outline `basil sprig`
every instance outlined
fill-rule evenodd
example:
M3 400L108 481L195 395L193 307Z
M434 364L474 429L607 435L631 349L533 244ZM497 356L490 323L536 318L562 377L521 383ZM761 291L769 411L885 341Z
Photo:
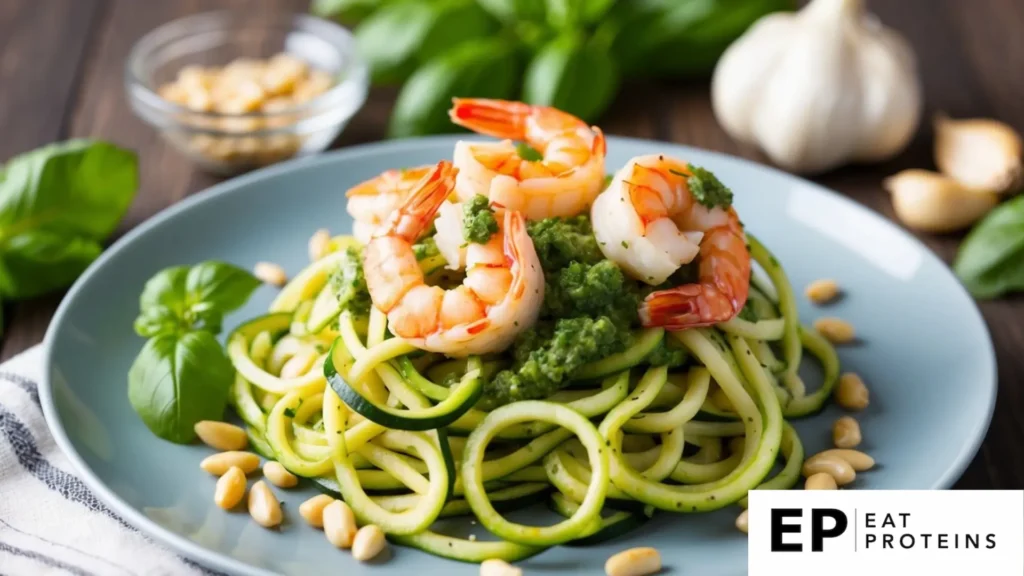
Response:
M220 332L224 315L242 306L261 283L248 272L224 262L206 261L191 267L177 266L163 269L147 281L140 297L140 313L134 324L135 332L148 339L128 372L128 394L130 403L147 427L158 436L174 443L188 443L195 439L194 425L201 420L220 420L223 416L234 371L216 336Z

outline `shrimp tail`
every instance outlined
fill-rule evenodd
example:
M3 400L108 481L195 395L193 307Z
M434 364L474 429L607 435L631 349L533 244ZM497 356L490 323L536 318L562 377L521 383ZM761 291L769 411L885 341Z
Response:
M455 185L455 180L458 170L448 160L442 160L418 182L413 191L401 206L397 208L375 233L375 237L398 236L412 244L429 229L438 210L448 197Z
M498 138L517 140L524 140L526 136L527 120L534 111L534 107L526 103L492 99L464 98L453 98L453 104L449 112L449 117L453 123L478 133Z
M671 330L711 325L715 323L706 319L707 315L703 309L708 307L702 305L703 290L700 284L691 284L654 292L648 295L641 305L638 312L642 325L649 327L659 326Z

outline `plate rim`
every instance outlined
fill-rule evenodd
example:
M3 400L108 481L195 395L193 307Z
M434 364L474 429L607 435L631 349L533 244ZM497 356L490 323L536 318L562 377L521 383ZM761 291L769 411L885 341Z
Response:
M41 345L43 349L43 372L39 392L43 415L51 436L88 488L127 523L141 532L149 535L175 552L207 567L238 574L276 576L274 572L254 566L202 546L152 520L123 500L101 481L75 449L57 413L52 390L53 342L75 297L99 270L128 244L176 215L215 198L235 192L259 180L332 163L372 155L382 150L399 151L461 140L483 138L470 134L444 134L439 135L364 143L272 165L217 183L159 211L134 227L108 246L68 289L48 325ZM986 389L989 396L984 418L973 427L970 439L957 454L953 463L929 490L949 489L961 476L979 451L993 419L998 392L998 364L992 335L978 304L944 261L921 240L878 212L832 189L777 167L734 155L689 145L661 140L609 135L608 144L663 145L694 151L763 171L797 182L842 203L847 208L881 221L923 252L925 259L931 259L952 277L957 290L968 300L974 320L980 323L985 339L986 358L993 377Z

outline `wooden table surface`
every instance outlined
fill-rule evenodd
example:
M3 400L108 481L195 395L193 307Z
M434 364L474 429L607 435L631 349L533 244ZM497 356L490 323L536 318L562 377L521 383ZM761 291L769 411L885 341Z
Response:
M72 137L101 137L139 152L142 187L118 234L187 196L217 181L197 171L129 111L122 84L123 65L132 45L146 31L182 15L218 8L307 11L307 0L1 0L0 5L0 160L43 144ZM868 0L868 5L885 23L903 32L916 50L926 95L926 118L940 109L954 116L996 117L1024 131L1024 3L1017 0ZM1024 299L1016 298L980 304L997 348L1000 384L996 413L983 447L957 486L972 489L1024 487L1024 332ZM713 119L707 82L639 83L626 86L601 124L607 133L682 143L765 161L754 150L735 144ZM897 159L887 164L838 170L815 179L892 219L891 202L880 188L881 178L907 167L931 168L931 128L925 123L910 148ZM40 341L62 294L4 306L5 328L0 355L5 359ZM335 148L382 139L395 91L376 88ZM960 238L924 236L919 237L949 263Z

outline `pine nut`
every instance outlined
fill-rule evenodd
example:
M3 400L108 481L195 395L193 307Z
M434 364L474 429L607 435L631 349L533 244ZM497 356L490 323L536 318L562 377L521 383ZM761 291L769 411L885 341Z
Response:
M386 545L386 540L383 532L378 526L370 524L363 527L358 530L354 538L352 545L352 556L357 560L361 562L365 562L375 558L378 554L382 552Z
M298 478L277 461L268 461L263 468L263 475L274 485L281 488L290 488L296 486L298 482Z
M819 279L810 283L805 290L806 296L814 303L819 305L824 304L832 300L838 295L839 291L838 285L834 280L828 279Z
M336 500L327 494L321 494L308 499L299 506L299 515L303 518L312 526L316 528L323 528L323 516L325 507Z
M202 442L216 450L225 451L243 450L248 444L248 439L245 431L241 428L232 424L217 421L206 420L195 423L194 431Z
M605 570L607 576L643 576L655 573L661 570L661 560L659 552L655 549L650 547L639 547L623 551L612 556L606 561Z
M819 472L808 477L805 484L805 490L837 490L838 488L836 481L830 474Z
M522 576L523 572L521 568L515 567L500 559L488 559L481 563L480 568L480 576Z
M849 449L828 449L816 455L815 457L839 458L847 462L856 472L867 471L874 467L875 463L874 459L865 453L860 451Z
M749 519L748 510L744 509L738 516L735 522L735 525L738 530L747 535L749 528Z
M845 344L853 341L856 335L854 327L849 323L842 319L831 317L816 319L814 325L815 330L825 338L835 344Z
M253 273L255 277L263 282L279 286L283 286L287 281L287 276L283 268L276 264L268 262L260 262L255 265Z
M834 445L838 448L848 449L857 447L862 441L861 430L859 424L853 417L847 416L843 416L836 420L833 426L833 439Z
M840 378L834 393L835 400L842 407L849 410L859 411L868 407L870 398L869 391L861 378L856 373L844 373Z
M329 231L325 229L320 229L313 234L309 240L308 249L310 261L317 261L327 254L330 248L330 243L331 239Z
M825 473L830 475L835 479L837 486L844 486L854 481L856 473L853 467L846 460L833 456L823 456L819 455L809 459L804 463L802 471L805 477L809 477L819 473Z
M244 474L250 474L259 468L260 464L260 458L255 454L250 452L236 451L225 451L207 457L201 462L200 467L207 472L216 476L221 476L227 472L232 466L236 466L242 470Z
M354 514L349 506L341 500L335 500L324 508L322 514L322 522L325 535L329 542L336 547L344 549L351 548L357 531L357 526Z
M244 472L236 466L232 466L226 473L219 478L216 484L214 498L216 505L223 509L228 510L235 507L242 499L245 495L246 489L246 476Z
M283 518L282 510L279 502L269 487L262 481L256 481L249 492L248 505L249 514L257 523L264 527L269 528L274 527L280 524Z
M318 354L311 350L304 350L294 355L282 366L279 377L283 379L289 379L298 377L308 373L316 359Z

